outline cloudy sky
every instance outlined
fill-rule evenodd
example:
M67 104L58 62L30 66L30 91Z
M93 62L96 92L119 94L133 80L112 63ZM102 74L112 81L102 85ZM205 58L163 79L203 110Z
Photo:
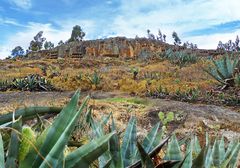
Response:
M0 58L6 57L15 46L19 45L27 49L32 38L40 31L44 31L44 37L56 44L61 40L66 41L70 36L73 25L80 25L86 33L86 39L92 39L119 36L135 37L137 35L140 37L146 36L146 30L150 29L153 34L157 34L159 28L167 37L167 42L172 43L171 35L173 31L177 32L182 41L189 41L198 44L199 48L215 49L219 40L226 42L230 39L235 40L236 35L240 35L240 14L239 10L240 0L0 0Z

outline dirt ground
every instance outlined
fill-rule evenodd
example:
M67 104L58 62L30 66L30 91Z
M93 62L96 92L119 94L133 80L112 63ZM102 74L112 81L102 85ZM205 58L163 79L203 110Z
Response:
M177 101L160 99L140 98L132 97L127 94L118 92L92 92L90 93L82 93L82 98L89 94L92 98L89 104L93 109L93 112L96 118L100 118L104 114L106 115L112 112L119 129L124 129L131 115L135 115L138 120L138 132L139 136L146 134L149 129L156 123L160 121L158 115L160 111L165 113L174 112L174 120L168 126L168 131L176 130L176 132L183 136L194 132L198 134L202 134L206 131L215 136L217 132L229 140L233 138L240 138L240 113L235 110L220 106L199 104L193 104ZM74 92L10 92L6 93L0 93L0 108L1 114L13 111L14 110L28 106L64 106L70 99Z

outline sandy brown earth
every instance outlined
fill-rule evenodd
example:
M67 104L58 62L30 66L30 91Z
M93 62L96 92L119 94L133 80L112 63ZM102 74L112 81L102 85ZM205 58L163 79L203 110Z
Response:
M145 134L150 127L159 121L158 114L161 111L165 113L174 112L175 116L175 120L169 124L169 130L177 129L177 132L183 135L193 132L197 132L199 134L203 133L207 131L214 135L217 132L224 135L228 139L240 137L240 113L235 110L232 110L226 107L222 107L213 105L193 104L171 100L155 99L148 99L150 98L143 99L145 103L133 103L125 102L109 101L108 98L132 98L125 93L93 92L89 94L92 98L89 104L92 106L94 114L98 118L104 114L108 114L112 111L115 118L120 129L124 129L128 120L131 115L136 115L138 119L138 128L139 134ZM62 106L67 103L74 92L9 92L7 93L0 93L0 110L2 114L5 113L10 112L16 109L28 106ZM82 97L86 96L88 94L83 92Z

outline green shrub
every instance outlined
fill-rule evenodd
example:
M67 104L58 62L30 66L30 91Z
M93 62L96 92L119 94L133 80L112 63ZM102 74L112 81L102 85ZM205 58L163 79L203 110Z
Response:
M187 51L175 51L175 52L171 49L167 49L169 50L165 51L165 54L161 54L160 56L162 59L166 59L170 61L172 64L176 64L176 65L180 66L180 68L190 64L192 64L196 63L198 59L196 55L197 54L189 53L185 52Z

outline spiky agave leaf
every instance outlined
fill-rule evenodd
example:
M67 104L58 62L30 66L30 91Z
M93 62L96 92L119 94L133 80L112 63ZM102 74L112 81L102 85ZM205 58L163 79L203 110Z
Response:
M192 168L200 168L205 167L206 158L209 147L209 146L210 145L206 146L203 148L202 149L198 156L197 155L196 159L193 160L193 163Z
M60 112L62 109L63 108L55 107L28 107L26 108L17 110L14 112L15 116L15 118L22 116L23 120L31 119L35 117L36 117L36 115L52 114L56 114ZM12 121L13 112L12 112L0 116L0 125L7 123Z
M71 153L67 156L66 157L65 163L65 167L71 168L72 167L87 167L95 160L106 151L107 151L108 147L108 143L111 137L115 134L117 134L114 132L109 134L108 134L101 137L92 141L89 143L79 148Z
M149 156L139 142L137 140L137 147L140 154L142 166L144 168L154 168L154 165L151 158Z
M238 141L237 144L233 151L231 160L229 162L229 167L233 167L231 168L236 167L239 157L240 151L240 144Z
M0 167L3 168L5 167L4 160L4 153L3 142L2 137L0 132Z
M170 143L168 145L166 154L164 158L166 160L182 160L182 156L181 152L180 147L177 140L176 135L174 134L171 139Z
M15 168L19 165L17 165L18 161L19 147L19 135L20 137L19 133L21 133L22 127L22 121L21 117L15 121L13 121L12 128L13 129L11 133L11 137L9 145L7 157L6 162L6 168Z
M142 145L142 146L147 153L149 153L151 151L161 142L163 134L163 131L159 132L160 124L160 122L158 122L151 130L144 139ZM139 160L140 158L139 152L137 151L136 150L134 157L135 155L134 159L136 160Z
M43 144L40 149L40 152L42 156L37 155L37 156L32 166L35 167L39 167L41 164L43 160L42 157L45 157L43 158L47 157L47 155L51 150L59 139L66 128L72 120L72 119L75 115L77 111L77 106L80 94L78 91L77 91L72 98L66 107L64 107L60 114L57 117L49 129L45 140ZM80 111L82 111L86 104L87 100L86 99L79 110Z
M104 128L103 128L105 124L103 123L107 123L111 115L111 112L107 117L103 117L102 121L100 122L94 121L93 117L90 114L89 117L89 121L95 137L100 137L104 135L105 135L104 130ZM110 158L111 158L111 155L109 151L107 151L101 156L100 156L98 160L99 160L99 167L101 168L105 166Z
M123 168L123 160L121 154L120 145L120 141L117 134L114 134L110 140L110 145L109 149L112 157L112 161L111 166L113 168L117 167L119 168ZM111 115L112 125L111 123L110 130L111 132L116 131L116 128L115 123L113 117L113 115Z
M216 139L213 146L213 154L212 152L213 158L213 166L218 167L220 166L220 154L219 145L219 141L220 140Z
M134 154L136 149L136 144L135 146L136 140L136 119L133 115L130 119L125 132L122 143L121 148L121 153L124 165L124 167L126 167L132 164Z
M186 153L186 157L183 163L182 167L185 168L191 168L192 164L192 155L193 145L193 141L191 138L191 140L187 147Z

